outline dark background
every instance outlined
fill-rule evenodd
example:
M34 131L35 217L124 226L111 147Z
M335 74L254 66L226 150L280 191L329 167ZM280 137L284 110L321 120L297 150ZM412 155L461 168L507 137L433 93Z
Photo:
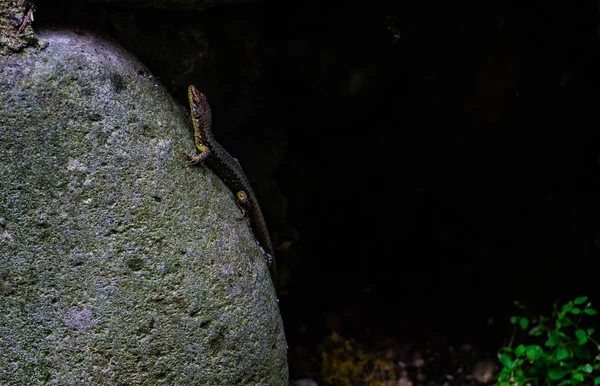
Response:
M107 8L80 2L50 2L38 5L37 25L71 24L104 31L136 53L181 103L186 106L186 86L193 83L209 97L217 139L241 162L254 185L278 252L280 303L291 354L297 344L315 345L333 328L367 343L375 336L393 336L399 340L430 334L473 343L493 352L512 332L507 319L516 311L512 301L519 300L538 312L550 313L552 302L586 294L598 302L598 260L600 95L600 59L599 14L596 2L554 1L429 2L414 0L387 2L266 1L220 6L202 12Z

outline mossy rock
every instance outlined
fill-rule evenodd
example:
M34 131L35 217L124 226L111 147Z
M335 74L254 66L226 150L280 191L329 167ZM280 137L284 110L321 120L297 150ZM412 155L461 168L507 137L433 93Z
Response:
M262 254L231 193L219 178L204 166L187 166L182 153L195 153L188 117L142 63L112 41L86 31L49 30L38 33L43 49L33 47L4 58L0 81L0 187L0 384L113 385L288 385L286 343L275 292Z

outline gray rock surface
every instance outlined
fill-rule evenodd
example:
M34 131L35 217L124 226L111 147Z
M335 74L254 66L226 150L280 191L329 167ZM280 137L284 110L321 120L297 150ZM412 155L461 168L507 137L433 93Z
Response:
M89 32L39 31L38 37L46 46L6 57L0 73L0 280L0 384L5 385L287 385L286 343L277 301L264 259L246 221L242 220L232 194L208 168L186 166L182 152L195 152L187 116L137 59L110 41Z

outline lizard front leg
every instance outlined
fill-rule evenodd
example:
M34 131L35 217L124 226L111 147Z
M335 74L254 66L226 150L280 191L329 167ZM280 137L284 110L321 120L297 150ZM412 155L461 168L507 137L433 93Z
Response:
M196 148L201 152L197 155L192 155L184 152L184 156L188 159L188 164L193 165L195 165L201 163L211 155L211 150L206 146L205 145L196 143Z

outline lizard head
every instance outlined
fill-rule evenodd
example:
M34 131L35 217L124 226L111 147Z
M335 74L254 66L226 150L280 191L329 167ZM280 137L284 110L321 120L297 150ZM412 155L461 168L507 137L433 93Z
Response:
M211 116L211 111L206 96L197 89L193 84L188 87L188 96L192 118L194 120L199 122L203 124L210 124Z

